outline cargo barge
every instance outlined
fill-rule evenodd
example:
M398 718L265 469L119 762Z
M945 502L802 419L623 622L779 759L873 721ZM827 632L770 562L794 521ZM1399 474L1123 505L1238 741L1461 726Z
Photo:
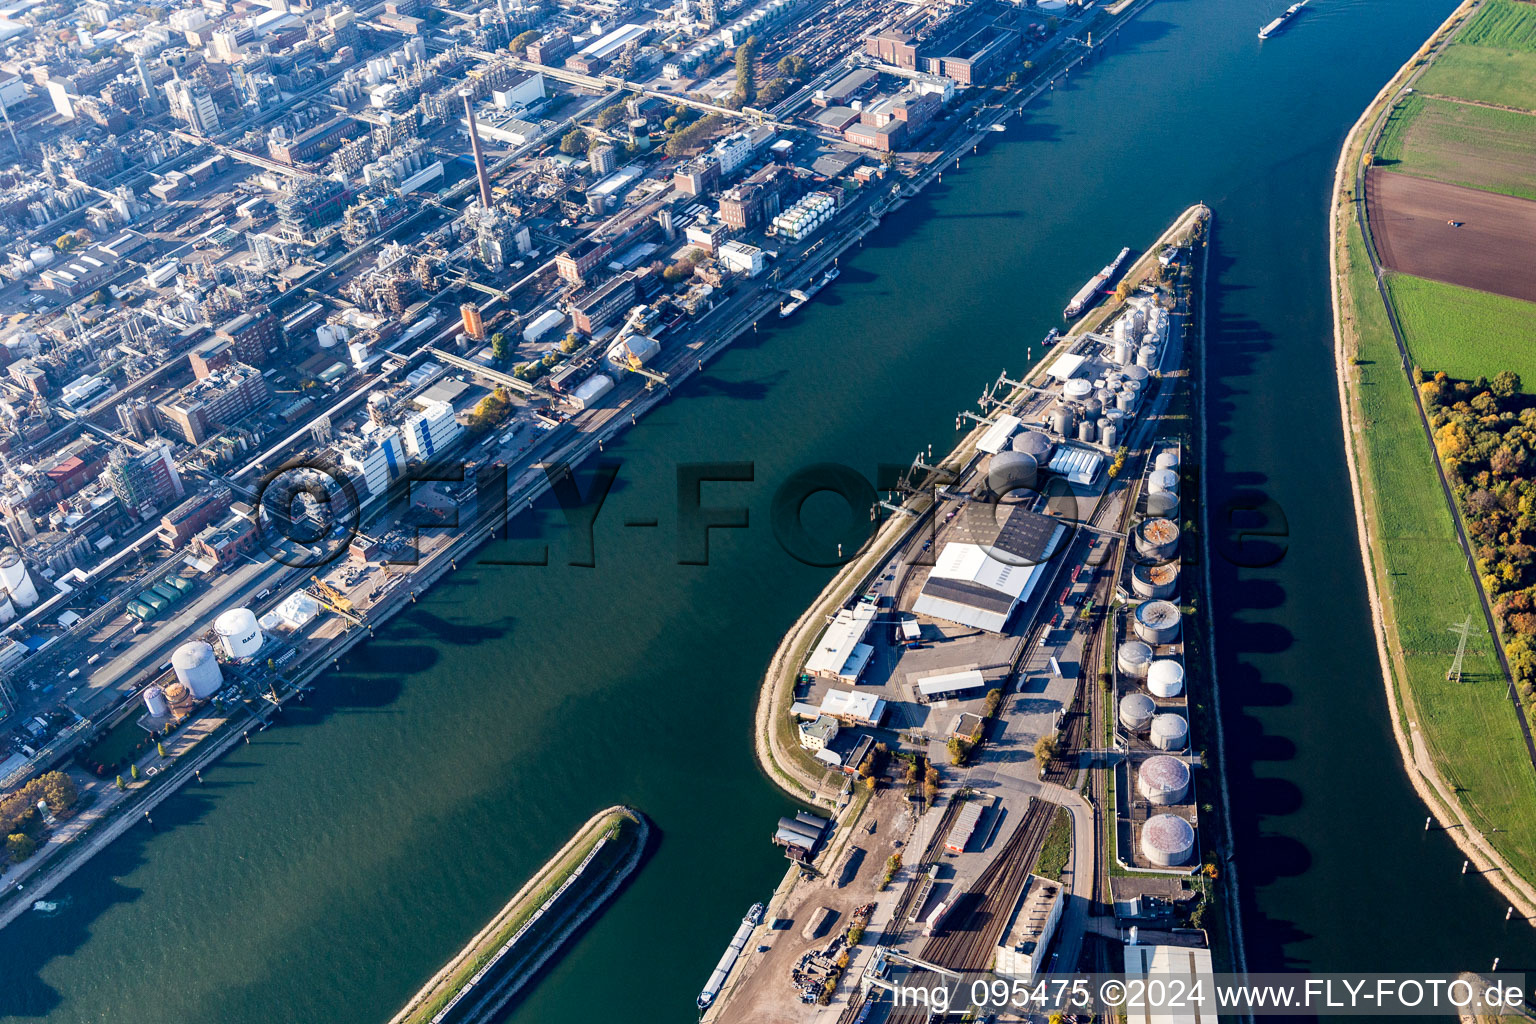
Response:
M1261 28L1258 33L1259 40L1267 39L1291 20L1297 16L1311 0L1300 0L1288 8L1279 16Z
M1079 315L1094 304L1105 288L1119 272L1132 251L1127 247L1122 249L1116 258L1078 291L1064 310L1064 318L1071 319Z
M697 999L697 1006L702 1011L711 1006L721 991L753 931L762 920L765 912L765 904L757 903L751 907L738 928L730 944Z

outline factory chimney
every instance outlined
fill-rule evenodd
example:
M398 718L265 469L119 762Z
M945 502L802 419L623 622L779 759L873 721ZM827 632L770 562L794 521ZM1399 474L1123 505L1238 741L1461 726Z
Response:
M459 95L464 99L468 129L479 185L482 208L488 211L492 208L492 202L489 178L474 116L472 94L468 89L461 89Z

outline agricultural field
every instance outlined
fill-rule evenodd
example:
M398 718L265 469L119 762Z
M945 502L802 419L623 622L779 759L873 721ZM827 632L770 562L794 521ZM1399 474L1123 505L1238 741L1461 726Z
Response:
M1458 42L1469 45L1522 50L1536 52L1536 4L1526 0L1489 0L1458 37Z
M1536 395L1536 304L1473 289L1402 274L1390 274L1387 278L1388 289L1414 363L1429 373L1444 371L1455 379L1472 380L1480 376L1492 377L1507 369L1521 375L1523 393Z
M1428 98L1415 93L1398 105L1389 117L1374 153L1374 165L1403 173L1494 192L1536 200L1536 115Z
M1338 286L1347 293L1355 313L1349 373L1360 416L1354 438L1373 536L1370 548L1388 620L1393 670L1405 698L1404 720L1416 723L1443 777L1457 792L1467 815L1524 878L1536 877L1536 784L1505 680L1486 635L1469 650L1464 681L1455 684L1445 677L1457 641L1446 629L1447 619L1475 612L1479 604L1475 585L1455 537L1451 511L1435 481L1436 468L1369 266L1357 225L1348 225Z

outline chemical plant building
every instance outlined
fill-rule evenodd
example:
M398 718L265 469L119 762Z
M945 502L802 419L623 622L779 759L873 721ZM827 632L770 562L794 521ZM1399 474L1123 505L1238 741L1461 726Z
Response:
M1061 916L1065 900L1060 883L1031 874L1014 908L1012 916L995 951L994 969L998 974L1017 979L1029 979L1048 966L1045 958Z
M200 444L209 437L212 431L236 423L245 416L265 405L271 393L260 371L244 363L231 363L190 385L175 396L160 403L157 408L164 422L192 444Z
M912 610L920 614L996 633L1003 633L1015 609L1028 598L1044 575L1051 557L1059 550L1068 528L1054 518L1030 511L1022 504L1010 506L969 505L961 514L956 537L944 545Z

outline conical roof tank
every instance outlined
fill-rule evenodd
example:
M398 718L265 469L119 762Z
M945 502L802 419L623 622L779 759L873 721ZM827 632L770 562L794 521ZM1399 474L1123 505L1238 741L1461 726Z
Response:
M1178 607L1165 600L1153 600L1144 602L1136 608L1134 619L1134 628L1137 636L1152 646L1176 642L1180 632L1180 613Z
M1189 861L1193 853L1195 836L1193 828L1188 821L1177 815L1164 813L1153 816L1143 824L1141 832L1141 848L1144 857L1155 866L1168 867L1183 865Z
M1142 693L1134 692L1122 697L1119 707L1119 721L1128 732L1139 733L1147 729L1155 714L1155 704L1150 697Z
M1136 679L1145 679L1154 655L1150 646L1139 640L1127 640L1120 645L1117 655L1117 664L1122 673Z
M1182 751L1188 746L1189 728L1187 721L1180 715L1169 711L1155 715L1150 728L1150 740L1153 746L1166 751Z
M1158 754L1144 761L1137 772L1137 788L1141 795L1152 805L1163 806L1182 802L1188 793L1190 781L1190 771L1187 765L1177 758L1164 754Z
M1053 446L1051 439L1046 435L1035 430L1023 430L1012 439L1012 449L1030 455L1036 460L1037 464L1044 463L1049 456Z

